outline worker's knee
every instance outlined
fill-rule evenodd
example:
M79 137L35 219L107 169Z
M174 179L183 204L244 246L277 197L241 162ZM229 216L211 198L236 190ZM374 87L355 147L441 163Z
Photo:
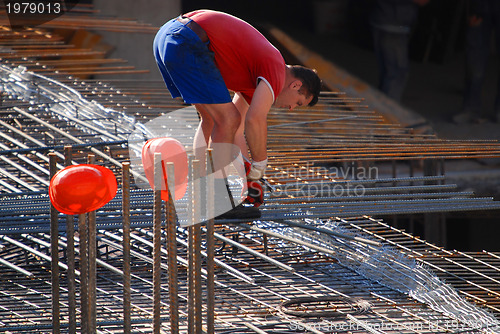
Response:
M210 117L201 117L201 123L204 131L209 130L207 129L212 129L214 126L214 122L212 118Z
M241 116L237 109L235 108L233 112L228 112L220 117L214 119L215 126L217 126L222 128L226 131L234 133L236 133L237 130L241 122Z
M214 129L217 133L224 132L226 135L231 137L234 136L240 125L241 121L241 114L233 103L228 103L224 104L207 104L202 106L204 111L209 114L213 122Z

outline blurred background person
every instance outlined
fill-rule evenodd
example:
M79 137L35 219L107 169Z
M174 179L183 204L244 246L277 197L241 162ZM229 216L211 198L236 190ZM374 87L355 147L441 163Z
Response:
M379 81L378 88L388 96L394 100L400 102L407 81L409 70L409 45L412 29L417 19L419 7L427 4L430 0L376 0L371 14L370 23L372 27L373 35L374 49L378 64Z
M496 50L496 56L499 57L500 45L500 0L468 0L467 12L466 49L466 59L465 88L462 112L454 116L453 119L456 123L479 122L485 121L492 117L483 109L482 98L482 94L487 66L491 50L492 34L494 34ZM497 84L496 99L494 110L496 121L500 122L500 80ZM499 74L499 81L500 79L500 70L497 70Z

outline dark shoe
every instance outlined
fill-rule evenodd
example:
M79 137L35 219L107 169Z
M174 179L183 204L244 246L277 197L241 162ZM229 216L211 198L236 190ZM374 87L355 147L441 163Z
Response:
M474 114L471 112L463 112L461 113L456 115L452 118L454 123L459 124L464 124L471 123L474 118Z
M259 209L253 206L248 206L241 204L231 210L227 212L216 217L215 216L216 221L218 219L256 219L261 217L261 213Z

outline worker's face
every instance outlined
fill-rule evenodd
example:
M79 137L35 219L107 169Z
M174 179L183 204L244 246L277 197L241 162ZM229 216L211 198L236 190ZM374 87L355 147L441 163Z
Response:
M311 101L313 97L312 95L308 96L301 89L303 83L299 80L295 80L283 89L276 99L274 106L278 108L286 108L292 110L296 107L304 106L308 105Z

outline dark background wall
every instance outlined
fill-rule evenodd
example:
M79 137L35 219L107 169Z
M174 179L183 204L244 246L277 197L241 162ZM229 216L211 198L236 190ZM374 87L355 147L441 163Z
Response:
M241 1L213 0L209 2L201 0L182 0L182 12L205 8L224 11L241 18L255 25L263 22L270 23L283 28L302 29L307 32L314 33L333 33L341 35L352 42L368 49L372 48L369 16L374 0L326 0L304 1L269 0ZM427 5L420 8L419 18L414 30L410 49L412 59L418 61L446 62L452 57L454 53L463 49L463 40L466 0L431 0ZM334 26L334 31L318 31L318 22L328 20L330 14L330 26Z

